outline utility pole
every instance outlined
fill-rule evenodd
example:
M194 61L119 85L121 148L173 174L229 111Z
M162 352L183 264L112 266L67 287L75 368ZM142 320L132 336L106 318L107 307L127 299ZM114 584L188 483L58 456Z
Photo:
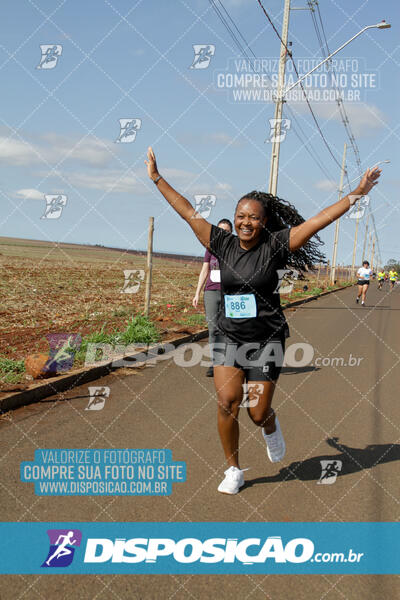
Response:
M368 256L371 248L372 242L372 234L371 231L368 237L368 243L367 247L366 256Z
M278 84L275 103L274 124L274 133L271 151L270 170L268 192L276 197L277 191L278 174L279 164L280 146L281 126L283 106L284 101L283 97L285 72L287 54L288 32L289 24L290 4L291 0L285 0L283 17L280 54L278 78Z
M369 218L369 213L367 216L365 232L363 246L362 256L362 260L366 259L365 258L366 242L368 234Z
M333 249L332 265L330 281L331 285L333 285L335 280L336 270L337 251L338 243L339 228L340 224L340 217L336 221L334 242ZM344 148L342 160L341 171L340 176L339 193L338 200L340 200L342 196L343 190L343 185L344 175L346 170L345 167L347 145L348 144L344 143Z
M375 237L374 235L372 246L371 257L370 264L370 268L373 272L373 265L375 249Z
M147 318L149 316L150 300L151 293L152 271L152 265L153 243L154 221L154 217L149 217L148 242L147 254L146 271L145 301L144 313Z
M354 277L355 262L356 256L357 241L358 233L359 218L357 215L355 228L355 232L353 249L352 264L352 271ZM355 210L357 210L357 205L359 202L359 200L357 200L355 206ZM357 211L358 216L359 211Z

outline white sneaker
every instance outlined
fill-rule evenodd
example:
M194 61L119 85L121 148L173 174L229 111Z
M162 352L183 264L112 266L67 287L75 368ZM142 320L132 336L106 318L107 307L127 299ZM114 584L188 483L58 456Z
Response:
M229 494L234 494L238 493L240 488L244 485L244 480L243 471L236 467L232 466L225 471L225 477L218 487L218 491L222 493Z
M262 428L262 433L267 446L267 453L270 460L273 463L281 461L285 455L286 449L285 443L277 416L275 418L276 431L271 434L267 434L264 432L264 428Z

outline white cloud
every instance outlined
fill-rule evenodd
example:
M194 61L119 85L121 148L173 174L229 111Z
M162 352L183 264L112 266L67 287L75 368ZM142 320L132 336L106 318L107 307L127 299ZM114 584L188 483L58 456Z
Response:
M145 185L139 181L137 177L131 174L124 174L123 171L115 170L106 170L108 171L85 172L64 172L58 171L50 175L51 177L56 176L62 177L66 182L77 188L82 188L100 190L104 192L117 193L134 193L138 192L142 193L146 191Z
M65 159L74 159L92 166L105 166L112 158L113 154L116 154L116 148L110 140L104 140L91 136L86 137L83 139L76 139L69 136L65 136L53 133L48 133L42 137L47 142L51 144L51 152L56 154L57 161Z
M360 102L354 103L348 102L344 104L351 128L356 137L367 137L375 133L378 129L383 128L387 120L385 115L376 105ZM330 119L336 122L341 122L341 116L338 105L334 102L312 102L311 104L316 116L325 119ZM305 102L291 103L291 107L296 111L303 113L308 112L308 108Z
M122 169L93 169L89 171L66 170L38 171L35 175L52 181L56 178L63 187L68 187L68 183L78 190L81 188L98 190L112 194L121 193L139 194L143 195L153 193L154 184L149 179L145 168L140 167L133 172L126 172ZM220 197L226 196L232 188L230 184L225 182L208 182L203 184L197 178L197 174L185 170L166 167L162 169L162 173L168 181L189 199L194 193L215 193Z
M29 144L25 142L17 140L9 139L0 136L0 164L2 163L10 165L23 166L37 162Z
M185 144L208 145L212 144L222 146L230 146L237 147L243 145L243 141L240 140L240 137L236 138L224 132L216 132L212 133L206 133L202 134L192 133L185 133L176 137L178 141Z
M22 140L13 138L10 131L10 136L4 135L0 136L0 164L15 166L31 166L39 164L45 164L54 165L67 160L72 161L77 161L85 165L97 167L104 167L111 161L116 151L112 141L98 139L93 136L89 136L83 139L77 137L48 133L34 139L27 136Z
M193 173L184 170L172 168L163 168L162 171L166 177L170 177L174 179L178 179L185 180L188 182L192 179L193 179L198 176ZM147 177L147 170L145 176Z
M35 189L31 189L27 188L29 189L22 189L18 190L15 192L15 196L20 198L38 200L43 200L44 196L44 194L39 191Z
M55 170L51 172L38 172L37 175L47 179L61 178L63 185L70 184L77 189L82 188L100 190L104 192L115 193L137 193L146 194L153 190L154 185L148 177L145 169L140 168L133 173L129 172L125 173L124 169L111 169L103 170L95 169L88 171L71 171ZM190 183L190 179L194 179L195 175L189 172L177 169L164 168L162 171L167 179L175 180L179 180L181 185Z
M320 190L323 191L329 192L333 191L337 189L337 185L333 182L329 180L325 179L324 180L320 180L315 183L314 186L315 188Z
M216 189L225 191L229 191L232 190L232 186L231 185L227 183L220 182L216 185Z
M205 134L202 137L204 143L211 142L220 145L236 145L234 146L240 145L239 140L230 135L223 132L214 132L216 133Z

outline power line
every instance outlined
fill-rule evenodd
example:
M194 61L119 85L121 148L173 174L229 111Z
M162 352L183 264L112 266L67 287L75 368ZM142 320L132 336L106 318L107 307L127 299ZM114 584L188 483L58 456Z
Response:
M337 93L336 102L338 106L341 118L344 126L351 146L355 156L356 161L359 171L360 176L362 172L360 156L355 137L351 129L350 122L343 101L340 96L340 91L334 77L334 68L331 59L327 62L330 68L331 83L335 88ZM312 5L312 0L308 0L308 2L314 26L320 46L323 57L326 58L331 54L326 35L319 6L318 0L314 0L314 5ZM323 42L316 17L314 13L314 6L315 5L317 9L318 15L323 37L325 42L325 48Z
M257 57L235 23L229 13L224 6L221 0L209 0L212 7L220 20L229 33L238 48L243 55L249 62L251 67L255 72L252 61L247 52L222 13L216 3L218 1L225 13L245 44L252 56L257 60ZM311 145L309 140L304 141L294 126L292 130L300 142L303 147L317 165L328 180L334 181L334 179L330 173L326 169L318 157L317 153ZM288 105L287 108L291 115L292 119L305 138L307 137L302 129L291 108ZM272 81L268 73L266 73L269 80Z
M298 82L303 92L304 98L311 113L313 119L318 130L325 145L333 159L339 168L341 168L341 164L337 159L331 149L321 129L314 112L309 101L305 90L302 82ZM292 62L295 72L298 78L300 77L297 67L293 58L292 53L288 48L286 44L284 44L280 35L269 16L264 7L261 0L257 0L257 1L274 30L282 44L284 46L289 57Z
M338 105L341 118L344 126L354 154L360 177L362 176L362 169L360 155L356 140L351 128L350 121L347 115L343 101L340 96L340 91L333 76L334 69L331 59L327 62L331 69L331 83L335 86L337 93L336 101ZM330 51L320 9L318 0L308 0L308 4L310 9L314 26L323 56L325 58L330 55ZM370 205L368 205L368 209L373 225L379 258L381 255L379 241L376 228L375 219L372 211ZM322 33L322 36L319 30L318 24L314 12L314 6L316 6L320 25ZM325 47L324 45L321 38L324 37ZM367 225L365 223L365 234L366 230ZM350 183L348 180L348 184L350 188ZM327 55L325 52L325 48L326 47Z

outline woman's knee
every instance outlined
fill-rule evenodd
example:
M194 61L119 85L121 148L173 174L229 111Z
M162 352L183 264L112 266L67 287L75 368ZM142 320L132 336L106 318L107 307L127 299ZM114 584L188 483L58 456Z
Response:
M261 427L262 426L268 425L269 421L274 418L274 412L272 408L268 408L270 409L264 410L253 411L249 409L249 415L252 420L254 424Z
M218 405L219 411L225 414L229 414L237 411L241 402L241 398L238 397L237 394L225 393L218 393Z

